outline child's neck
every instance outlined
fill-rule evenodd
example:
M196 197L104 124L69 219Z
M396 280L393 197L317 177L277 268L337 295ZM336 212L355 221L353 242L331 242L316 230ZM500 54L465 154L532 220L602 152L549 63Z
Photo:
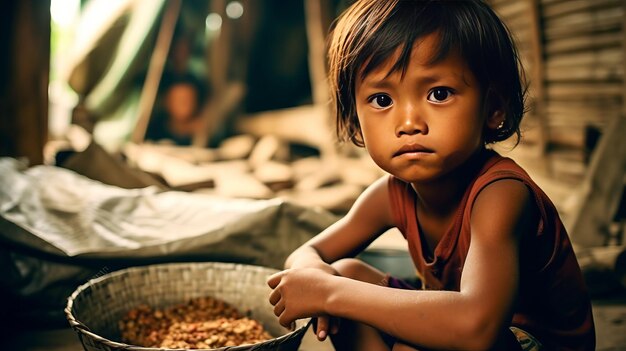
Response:
M456 169L448 174L429 183L413 183L412 186L416 192L421 209L423 212L436 217L446 217L455 212L467 189L476 174L482 166L487 155L486 149L482 148L475 152L472 156Z
M449 174L435 181L425 184L412 184L417 196L416 209L415 215L418 220L421 235L425 241L424 252L425 257L432 259L436 247L443 236L447 233L451 226L466 191L471 182L475 177L476 173L481 169L488 154L483 148L468 159L465 163Z

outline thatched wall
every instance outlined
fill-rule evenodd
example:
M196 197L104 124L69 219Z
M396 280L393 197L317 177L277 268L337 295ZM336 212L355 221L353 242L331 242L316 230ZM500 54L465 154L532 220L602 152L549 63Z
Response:
M501 15L516 37L531 83L532 109L526 124L527 141L536 143L557 163L566 164L570 171L582 173L586 167L586 153L593 142L593 133L588 133L594 128L602 132L612 119L625 116L624 96L626 92L624 74L626 63L625 51L626 33L626 3L622 0L491 0L492 5Z

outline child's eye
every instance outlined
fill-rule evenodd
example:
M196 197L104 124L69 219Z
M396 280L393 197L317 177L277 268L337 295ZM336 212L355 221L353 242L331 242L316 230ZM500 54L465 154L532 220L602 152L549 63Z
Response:
M453 93L450 88L439 87L432 89L429 93L426 100L436 103L442 103L449 99Z
M383 109L388 107L392 105L393 103L392 99L388 95L382 94L378 94L371 96L368 100L368 101L374 108L379 109Z

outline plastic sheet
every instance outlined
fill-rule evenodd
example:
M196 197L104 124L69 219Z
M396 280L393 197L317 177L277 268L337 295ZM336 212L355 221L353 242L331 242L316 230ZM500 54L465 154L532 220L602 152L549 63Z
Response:
M129 266L160 262L193 261L219 261L244 263L275 268L280 268L288 254L337 219L327 211L302 207L276 199L270 200L229 199L203 194L163 190L156 187L126 189L101 183L60 167L48 166L29 167L12 158L0 158L0 238L2 245L0 255L7 273L0 278L4 293L23 301L35 300L46 306L61 306L68 295L75 287L93 276Z

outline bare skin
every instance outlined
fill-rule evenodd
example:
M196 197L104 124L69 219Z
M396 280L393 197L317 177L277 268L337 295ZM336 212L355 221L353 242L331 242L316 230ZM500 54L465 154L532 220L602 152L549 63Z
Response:
M170 117L168 125L172 133L179 136L185 136L192 135L202 128L204 121L197 115L198 97L198 92L192 84L180 83L169 88L165 98L165 104Z
M343 260L356 254L389 228L394 227L386 177L371 185L357 200L347 215L292 253L285 264L287 269L269 277L268 284L273 289L269 299L281 324L287 327L298 318L319 317L318 338L323 339L329 332L338 349L397 350L431 349L454 350L500 349L509 325L518 287L519 239L522 233L536 228L538 218L533 200L525 185L515 180L501 180L488 185L478 196L472 208L470 248L462 273L459 291L434 291L393 289L379 284L384 274L366 266ZM473 160L484 146L483 133L485 128L495 129L505 117L499 110L486 116L481 89L472 73L455 52L436 64L427 64L438 37L429 35L416 43L409 68L404 77L397 73L388 74L394 58L356 83L357 112L366 149L377 165L387 172L410 183L417 196L417 217L429 247L433 251L451 224L467 185ZM399 340L393 345L386 345L379 330Z

